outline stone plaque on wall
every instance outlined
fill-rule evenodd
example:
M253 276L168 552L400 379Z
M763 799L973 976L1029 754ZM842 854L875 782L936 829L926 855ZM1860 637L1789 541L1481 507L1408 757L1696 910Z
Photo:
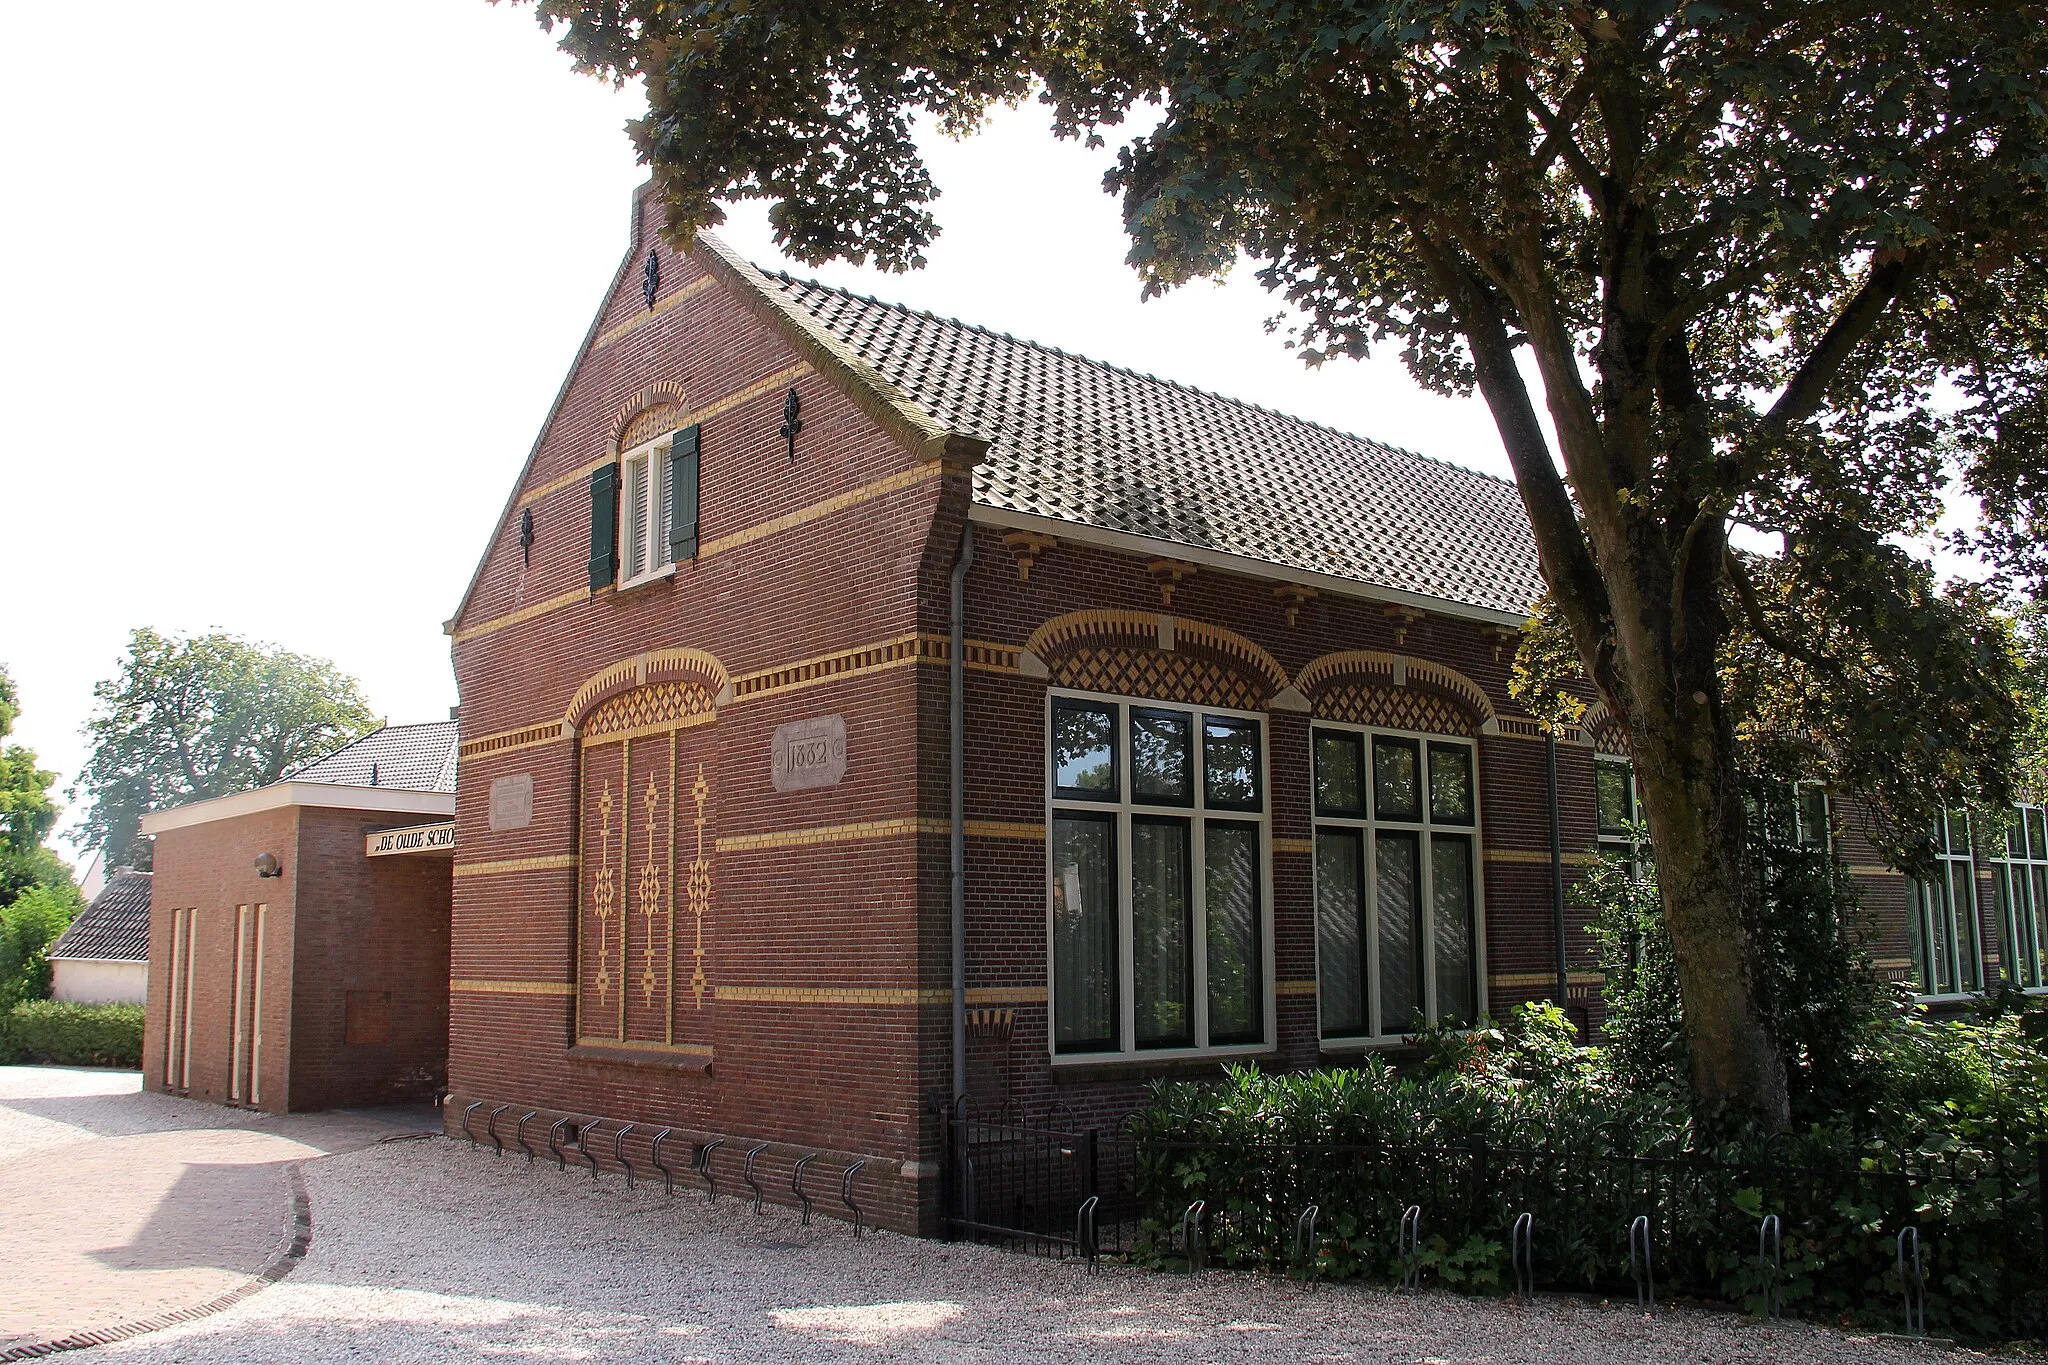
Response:
M842 780L846 766L846 728L843 716L833 715L787 723L775 729L772 742L772 780L776 792L787 792L834 786Z
M533 778L529 772L497 778L492 782L490 792L490 828L495 831L526 828L532 822L533 790Z

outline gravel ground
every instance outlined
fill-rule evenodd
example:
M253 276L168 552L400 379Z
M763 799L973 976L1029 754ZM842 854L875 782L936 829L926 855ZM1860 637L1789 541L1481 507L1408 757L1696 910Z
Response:
M1562 1299L1525 1306L1436 1295L1405 1298L1345 1285L1316 1289L1243 1274L1213 1273L1194 1279L1112 1267L1099 1273L982 1247L952 1246L877 1233L855 1242L842 1222L800 1228L793 1212L772 1208L758 1217L739 1201L634 1189L436 1138L377 1146L311 1161L304 1169L313 1211L313 1247L291 1277L215 1316L82 1354L126 1361L204 1362L411 1361L508 1357L523 1360L1088 1362L1145 1361L1575 1362L1892 1362L1961 1355L1795 1325L1765 1326L1731 1315L1665 1310L1652 1322L1624 1309Z

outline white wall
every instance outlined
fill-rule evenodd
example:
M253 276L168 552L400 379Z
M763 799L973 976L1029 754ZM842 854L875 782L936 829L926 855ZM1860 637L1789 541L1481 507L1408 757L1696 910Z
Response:
M146 1003L148 968L147 962L85 959L53 959L52 994L53 999L85 1003L109 1003L142 1004Z

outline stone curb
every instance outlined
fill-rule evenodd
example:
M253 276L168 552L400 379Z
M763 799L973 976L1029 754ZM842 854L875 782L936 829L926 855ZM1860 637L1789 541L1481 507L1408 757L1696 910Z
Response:
M230 1307L289 1274L306 1254L310 1244L312 1230L309 1198L301 1169L306 1159L287 1163L284 1170L290 1195L290 1208L279 1250L258 1274L237 1287L209 1301L130 1322L69 1334L62 1337L16 1345L0 1351L0 1362L22 1361L112 1343L208 1316Z

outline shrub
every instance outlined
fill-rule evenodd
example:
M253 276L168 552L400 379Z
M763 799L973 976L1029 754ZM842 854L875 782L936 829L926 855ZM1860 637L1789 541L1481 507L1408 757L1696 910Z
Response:
M0 913L0 1010L21 1001L41 999L50 991L51 968L47 958L48 947L69 925L83 905L77 889L68 882L34 886L23 892Z
M116 1004L91 1005L37 999L17 1005L0 1019L0 1062L11 1064L40 1064L134 1068L140 1065L144 1019L143 1006Z

